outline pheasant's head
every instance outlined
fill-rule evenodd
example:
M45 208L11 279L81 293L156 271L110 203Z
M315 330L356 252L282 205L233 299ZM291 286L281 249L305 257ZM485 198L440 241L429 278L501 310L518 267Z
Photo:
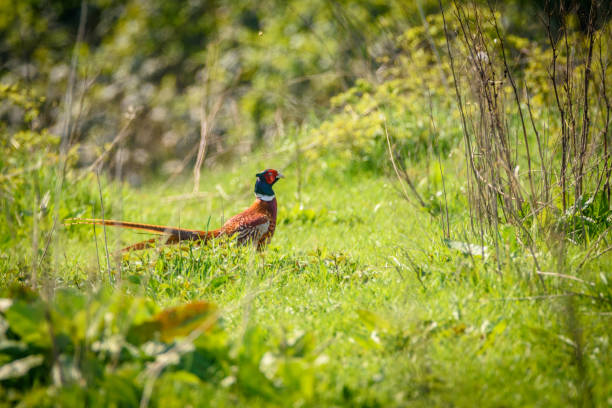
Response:
M260 173L256 174L257 180L255 186L255 193L257 197L265 201L271 201L274 197L274 192L272 189L272 187L279 179L284 177L281 173L273 169L266 169Z

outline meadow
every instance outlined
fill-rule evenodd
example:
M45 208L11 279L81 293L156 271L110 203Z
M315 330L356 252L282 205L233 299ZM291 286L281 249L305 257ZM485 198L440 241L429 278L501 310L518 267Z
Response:
M566 29L576 55L594 35L593 80L583 89L584 61L559 45L559 54L536 40L500 35L490 18L502 18L478 2L465 9L453 2L442 16L436 4L425 2L429 17L396 36L395 58L378 78L362 76L344 90L326 88L325 112L316 109L317 94L303 96L307 114L298 122L294 102L288 103L286 115L241 113L255 121L249 135L267 127L274 130L245 152L237 136L246 126L228 130L230 152L215 148L215 130L210 130L210 150L202 152L204 167L194 154L183 169L168 173L159 169L178 166L166 149L152 154L166 139L149 142L152 162L148 175L136 175L144 165L121 161L122 153L142 150L137 134L158 127L140 113L117 119L112 129L134 129L102 139L98 122L79 128L79 116L66 115L71 132L37 126L49 106L25 86L1 84L2 105L19 108L2 128L0 191L5 219L0 231L0 406L184 407L189 406L360 406L602 407L612 405L612 274L609 134L610 106L605 84L610 84L611 23L585 33ZM231 242L189 243L121 254L122 247L150 236L110 227L67 224L70 218L104 218L212 230L252 203L255 174L266 168L280 169L286 177L274 186L279 205L276 234L263 252ZM489 52L484 68L473 52L501 41L513 52L531 46L528 61L511 59L512 71L501 49ZM545 84L544 66L553 58L569 71L557 84ZM84 117L100 94L83 92ZM232 118L220 112L218 122L206 113L202 115L220 127ZM220 91L203 111L225 103ZM461 42L461 22L476 31ZM197 125L195 145L208 133ZM510 70L525 91L517 92ZM256 109L247 101L241 109Z

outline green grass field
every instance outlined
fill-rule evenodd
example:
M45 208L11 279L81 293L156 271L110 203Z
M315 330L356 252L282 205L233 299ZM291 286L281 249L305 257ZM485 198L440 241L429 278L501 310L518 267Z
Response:
M459 190L462 169L458 166L448 182L453 243L444 241L440 220L403 199L393 178L369 172L338 171L305 166L299 203L295 168L283 169L288 177L276 185L280 220L272 243L263 253L231 245L153 249L119 257L115 252L121 245L143 239L142 235L107 227L105 243L102 227L72 226L59 230L60 251L49 255L52 274L45 283L60 291L47 310L33 295L11 293L14 302L2 318L21 338L20 345L43 356L45 361L9 382L0 395L6 402L23 398L20 406L47 405L135 406L141 403L151 385L150 402L155 406L221 405L270 406L563 406L581 404L603 406L611 403L610 302L609 253L590 263L581 276L585 282L545 275L543 286L509 228L502 240L500 271L490 248L486 257L454 249L469 226ZM214 227L251 203L254 175L264 162L205 173L198 198L188 197L189 180L169 187L155 184L136 190L109 184L104 188L108 217L194 228ZM189 331L189 319L202 319L200 315L178 318L181 333L146 332L146 342L134 339L134 331L160 310L202 300L216 304L220 321L181 350L177 345ZM545 248L539 255L542 268L555 271L556 260ZM576 265L585 254L580 248L569 248L568 263ZM1 270L6 287L17 287L5 260ZM104 246L109 248L114 287L109 287ZM48 327L63 334L62 342L48 342ZM55 364L65 375L49 378L44 368ZM51 321L35 313L50 310ZM0 355L8 356L6 339ZM274 158L265 161L271 167L276 165Z
M146 0L0 2L0 240L0 407L489 407L612 407L612 154L612 14L606 1L472 1L404 0L227 2ZM150 238L148 234L87 224L71 225L73 218L106 218L211 231L253 203L255 175L267 167L279 170L287 176L274 186L280 207L273 242L260 252L227 239L121 253L120 248Z

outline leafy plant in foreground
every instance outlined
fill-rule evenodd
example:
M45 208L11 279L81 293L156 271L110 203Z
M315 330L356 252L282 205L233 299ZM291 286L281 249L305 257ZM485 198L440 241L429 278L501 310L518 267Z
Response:
M51 406L60 402L64 406L105 405L135 406L145 399L158 404L169 403L169 396L153 391L155 382L161 381L161 388L169 381L184 387L199 384L224 398L233 395L238 398L261 397L281 401L285 398L308 399L313 395L315 366L322 363L317 358L312 337L305 333L288 343L271 345L265 330L256 326L248 328L240 341L230 341L220 320L221 311L212 303L198 301L159 311L152 302L143 298L102 290L89 296L71 289L59 289L51 301L46 301L27 289L18 289L0 301L0 400L21 402L21 406ZM210 395L192 396L199 405L206 402ZM173 393L174 404L180 403L181 395Z

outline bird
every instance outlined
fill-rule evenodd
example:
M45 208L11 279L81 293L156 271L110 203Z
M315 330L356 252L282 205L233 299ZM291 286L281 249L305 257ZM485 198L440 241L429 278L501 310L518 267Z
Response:
M160 235L163 239L155 238L136 243L123 248L120 252L127 252L145 249L153 246L160 241L166 244L174 244L183 241L197 241L206 242L212 239L224 237L234 238L239 245L252 244L259 250L264 249L271 240L276 228L277 210L277 200L272 187L280 178L284 178L283 174L273 169L268 169L256 174L256 179L254 191L256 197L252 205L243 211L227 220L221 228L209 231L188 229L166 226L105 219L89 219L73 218L65 220L65 225L88 224L111 226L142 231Z

